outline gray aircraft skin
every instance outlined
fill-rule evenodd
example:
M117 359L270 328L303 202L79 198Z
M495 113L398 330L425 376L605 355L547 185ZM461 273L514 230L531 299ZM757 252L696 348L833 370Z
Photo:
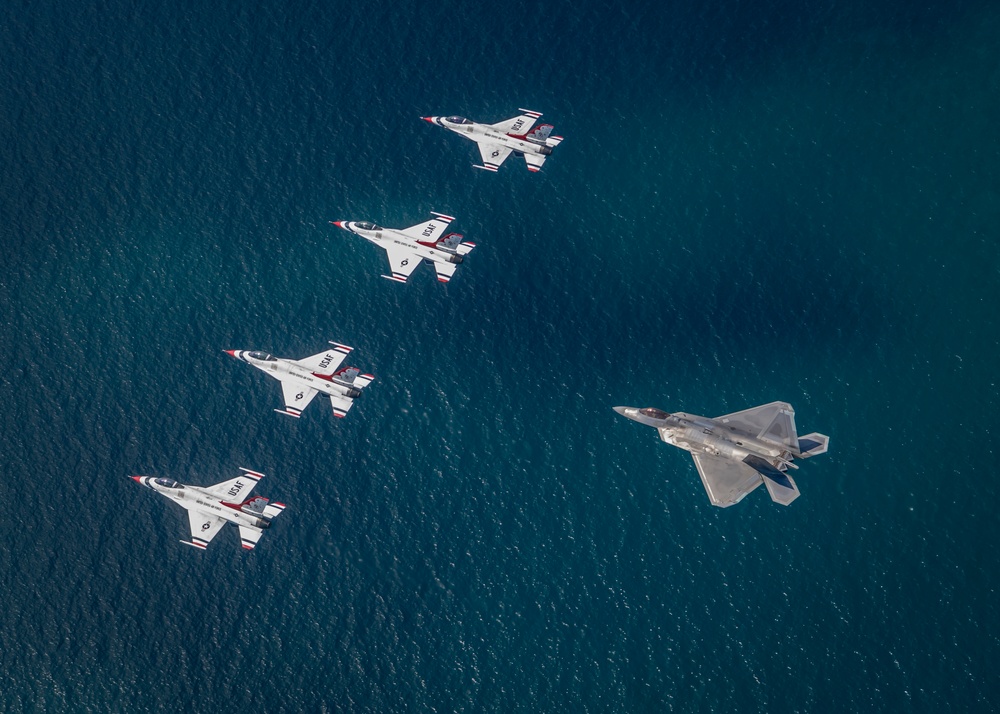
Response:
M726 508L739 502L763 482L774 502L787 506L801 494L794 481L786 472L788 468L798 469L793 459L803 459L825 453L828 449L829 437L816 432L801 438L797 436L793 408L786 402L775 402L713 419L681 412L669 413L654 408L613 407L616 412L632 420L657 429L662 440L691 453L712 505Z

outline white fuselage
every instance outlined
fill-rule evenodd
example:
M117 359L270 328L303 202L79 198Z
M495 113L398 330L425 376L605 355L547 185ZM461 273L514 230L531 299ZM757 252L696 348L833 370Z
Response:
M175 487L162 486L152 477L136 477L137 481L177 503L187 510L191 510L212 515L238 525L260 530L269 526L269 522L260 516L246 513L238 509L223 505L223 501L201 488L179 484ZM237 489L233 496L237 498L242 489Z
M500 131L490 125L473 122L469 124L462 124L454 123L440 116L436 121L440 125L464 137L479 143L488 143L502 145L515 152L523 154L551 155L552 150L548 145L515 137ZM516 125L511 129L511 133L517 133L520 128Z
M235 356L280 381L300 384L326 394L337 395L353 398L359 395L360 391L351 384L340 381L336 375L320 375L290 360L279 358L272 358L268 360L258 359L250 355L249 351L236 351ZM322 362L319 367L323 367Z
M394 229L380 228L376 230L370 230L360 227L359 222L346 221L342 223L342 227L349 231L362 237L372 243L386 249L390 247L397 247L420 258L441 263L461 263L463 258L454 250L433 247L424 244Z

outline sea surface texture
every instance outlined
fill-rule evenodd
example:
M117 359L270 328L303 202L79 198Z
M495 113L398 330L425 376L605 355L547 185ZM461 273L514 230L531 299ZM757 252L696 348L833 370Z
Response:
M29 2L13 0L0 6L0 356L0 497L0 712L987 712L1000 702L998 483L1000 294L1000 6L995 2L776 0L507 2ZM831 450L795 472L803 496L785 509L758 490L729 510L711 507L689 456L611 410L621 404L717 416L778 399L794 404L799 431L830 434ZM266 473L256 492L289 505L253 552L243 552L230 526L202 553L177 542L188 537L185 512L126 478L141 473L203 486L235 476L240 465ZM323 350L330 339L355 347L349 362L378 377L343 421L319 398L296 420L279 415L280 385L222 351L254 348L297 359ZM425 220L432 209L458 217L451 227L479 245L446 286L425 265L404 286L383 279L385 254L327 221L364 219L399 228ZM514 157L495 174L475 170L476 146L419 118L455 114L496 123L522 107L542 112L566 139L536 176Z

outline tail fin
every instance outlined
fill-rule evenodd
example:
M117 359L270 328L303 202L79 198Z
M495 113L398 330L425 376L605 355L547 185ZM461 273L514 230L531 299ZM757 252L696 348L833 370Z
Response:
M348 384L353 384L360 373L360 369L350 366L352 367L345 367L334 374L335 380Z
M550 124L541 124L534 128L524 136L528 141L533 141L545 144L555 126Z
M829 437L825 435L817 433L813 433L798 439L798 449L797 458L808 458L825 453L828 451Z
M793 479L785 473L760 457L749 455L743 461L760 474L772 500L781 505L788 505L798 497L800 493Z
M437 241L437 247L438 247L450 250L455 250L462 240L464 236L456 233L449 233Z
M240 510L246 513L254 515L259 515L263 514L268 503L268 499L261 496L254 496L249 498L241 504Z

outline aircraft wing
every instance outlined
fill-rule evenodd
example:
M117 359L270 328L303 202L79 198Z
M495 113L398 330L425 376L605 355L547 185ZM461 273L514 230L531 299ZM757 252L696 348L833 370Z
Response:
M528 110L521 109L522 114L514 117L491 125L491 127L500 132L510 134L523 136L528 132L540 116L541 118L541 113Z
M422 263L422 258L412 253L395 246L385 248L391 268L392 276L383 275L385 278L405 283L408 278L416 268Z
M223 519L202 511L192 509L188 511L191 540L182 542L200 549L205 550L208 544L227 522Z
M265 475L242 468L243 475L206 488L206 492L222 500L232 503L240 503L248 497L256 484Z
M495 172L511 153L512 149L502 145L489 142L481 142L477 144L483 161L483 165L475 165L475 167Z
M764 405L715 418L715 420L729 427L733 427L759 439L782 446L790 451L798 451L798 441L794 418L794 411L790 404L783 402L775 402Z
M454 218L446 215L432 212L435 217L427 221L402 230L399 232L414 240L425 242L434 243L439 239L450 223Z
M721 507L727 507L738 503L744 496L760 486L763 481L759 473L744 463L702 453L692 453L699 474L712 504Z
M353 348L333 342L330 342L333 348L297 361L295 363L317 374L330 375L336 371Z
M285 406L285 410L274 410L276 411L299 419L301 413L308 405L316 395L317 391L313 388L301 384L297 384L290 381L283 381L281 384Z

